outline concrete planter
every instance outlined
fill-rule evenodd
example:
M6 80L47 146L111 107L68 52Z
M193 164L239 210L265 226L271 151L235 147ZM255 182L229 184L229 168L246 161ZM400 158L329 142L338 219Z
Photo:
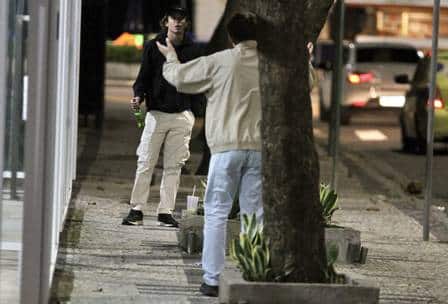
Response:
M325 239L327 249L332 244L336 244L339 249L339 253L337 261L339 263L345 263L347 264L361 262L365 262L366 257L367 253L367 248L361 247L360 231L351 228L341 227L325 227Z
M326 247L329 249L331 244L336 244L339 249L339 253L337 262L346 264L362 262L366 259L367 249L361 247L360 232L351 228L339 227L330 227L325 229L325 233ZM187 253L192 254L198 253L202 251L203 235L204 217L200 215L192 215L185 212L179 222L178 240L180 247L184 249ZM240 220L228 220L226 250L227 254L230 241L238 237L240 232Z
M140 63L127 63L111 62L107 62L106 65L106 79L127 80L135 80L139 71Z
M203 237L204 216L200 215L193 215L183 214L182 218L178 221L179 223L179 227L178 238L179 246L184 249L187 253L192 254L198 253L202 251ZM228 247L231 239L237 238L240 232L241 225L239 220L228 220L227 229L227 240L226 253L228 253Z
M265 304L292 304L296 303L319 304L331 304L335 303L354 304L374 304L379 302L379 295L380 289L368 282L356 281L346 276L347 284L320 284L298 283L249 282L244 280L240 272L230 269L226 270L220 275L219 298L219 303L234 304L250 303Z

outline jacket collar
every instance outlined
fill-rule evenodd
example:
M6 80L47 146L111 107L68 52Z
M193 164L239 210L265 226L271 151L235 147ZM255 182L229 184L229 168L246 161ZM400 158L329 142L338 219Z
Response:
M174 47L184 46L193 44L193 42L188 33L186 32L185 31L184 38L181 44ZM168 31L164 30L157 35L155 39L156 40L161 43L164 44L167 37L167 32Z

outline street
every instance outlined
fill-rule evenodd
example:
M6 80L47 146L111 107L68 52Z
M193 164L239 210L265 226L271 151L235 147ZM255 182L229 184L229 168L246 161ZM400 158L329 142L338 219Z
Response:
M382 174L401 185L403 189L411 182L420 182L424 187L426 166L426 155L402 152L400 130L397 115L390 113L376 113L361 113L353 117L353 119L350 125L341 127L340 137L341 147L341 158L344 159L344 154L348 152L353 153L367 160L366 165L373 166ZM448 177L448 147L441 145L436 145L434 152L433 179L433 205L436 205L448 207L448 189L445 184ZM315 131L315 135L318 142L326 143L328 130L328 123L320 122L317 118L314 123ZM418 198L424 198L424 188L423 192L417 195Z

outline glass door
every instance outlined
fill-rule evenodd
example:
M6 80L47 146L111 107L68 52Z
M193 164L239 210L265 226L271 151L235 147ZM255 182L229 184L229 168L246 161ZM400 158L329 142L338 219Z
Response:
M20 303L20 282L22 246L23 205L24 195L24 138L27 102L26 49L27 30L26 0L10 0L1 2L0 13L0 40L0 65L2 69L0 77L4 78L0 82L0 110L1 114L0 121L0 170L1 174L0 179L0 294L0 303Z

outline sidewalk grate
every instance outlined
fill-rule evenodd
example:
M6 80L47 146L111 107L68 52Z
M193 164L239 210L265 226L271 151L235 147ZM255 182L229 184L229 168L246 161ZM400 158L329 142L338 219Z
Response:
M199 283L197 286L191 285L175 285L165 284L161 285L157 284L136 284L137 289L140 294L163 295L184 296L190 296L195 294L199 294Z

